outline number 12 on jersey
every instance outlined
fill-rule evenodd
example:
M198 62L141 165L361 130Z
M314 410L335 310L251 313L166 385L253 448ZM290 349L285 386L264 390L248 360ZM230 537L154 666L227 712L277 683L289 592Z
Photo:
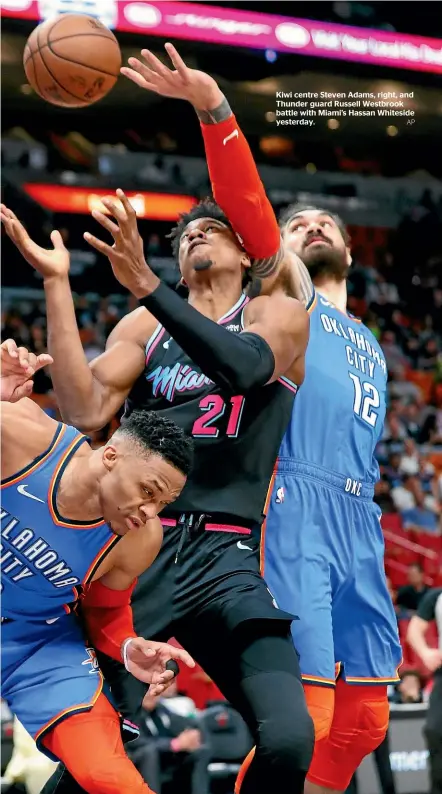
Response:
M355 391L353 409L356 414L371 426L375 426L378 416L376 411L371 409L380 408L380 398L378 390L372 383L365 381L362 383L358 376L350 372L347 373L353 382Z
M233 396L227 403L220 395L214 394L209 394L202 398L199 404L199 408L204 413L194 423L192 430L192 436L202 438L209 437L216 438L219 434L219 429L215 424L218 419L225 414L226 408L230 411L226 429L226 436L231 437L237 437L242 416L245 399L243 396Z

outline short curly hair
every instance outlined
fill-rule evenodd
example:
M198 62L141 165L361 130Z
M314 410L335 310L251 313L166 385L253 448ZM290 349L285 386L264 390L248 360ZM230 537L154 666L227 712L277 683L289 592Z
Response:
M185 435L184 431L172 421L153 411L135 410L122 419L120 426L114 435L126 436L143 448L146 452L159 455L181 472L187 477L193 467L193 441Z
M181 237L186 227L191 221L203 218L211 218L220 221L233 231L230 223L227 217L214 200L210 197L206 197L197 204L188 212L184 213L179 216L178 224L173 228L168 237L171 241L173 255L178 258Z

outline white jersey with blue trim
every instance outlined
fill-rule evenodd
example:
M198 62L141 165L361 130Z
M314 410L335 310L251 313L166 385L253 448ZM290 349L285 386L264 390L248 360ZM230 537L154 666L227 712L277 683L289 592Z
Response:
M340 311L322 295L316 293L310 311L310 337L307 350L305 379L295 399L291 420L280 449L280 457L294 459L362 481L374 483L378 479L379 470L374 452L382 433L386 409L387 368L381 348L372 333L356 318Z

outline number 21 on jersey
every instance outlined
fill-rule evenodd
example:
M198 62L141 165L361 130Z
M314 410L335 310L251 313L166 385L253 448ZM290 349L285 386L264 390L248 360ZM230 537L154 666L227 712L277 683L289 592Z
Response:
M195 437L204 438L209 437L214 438L218 437L220 431L215 423L225 414L226 408L229 412L226 430L226 436L236 438L238 435L245 399L243 396L232 396L229 401L224 400L221 395L213 394L208 394L199 402L199 408L203 413L194 423L191 434Z
M375 427L378 418L378 414L374 409L380 408L380 398L378 390L372 383L365 381L361 383L361 379L355 374L348 372L349 376L353 382L354 386L354 399L353 410L358 416L372 427Z

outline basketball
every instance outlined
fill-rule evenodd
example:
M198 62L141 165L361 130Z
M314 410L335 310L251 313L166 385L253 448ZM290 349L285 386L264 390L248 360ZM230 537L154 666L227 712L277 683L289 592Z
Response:
M29 36L24 50L23 61L25 73L28 81L37 94L53 105L76 108L87 106L100 100L112 89L118 78L121 64L121 52L114 34L98 20L87 15L65 14L50 19L36 27Z

